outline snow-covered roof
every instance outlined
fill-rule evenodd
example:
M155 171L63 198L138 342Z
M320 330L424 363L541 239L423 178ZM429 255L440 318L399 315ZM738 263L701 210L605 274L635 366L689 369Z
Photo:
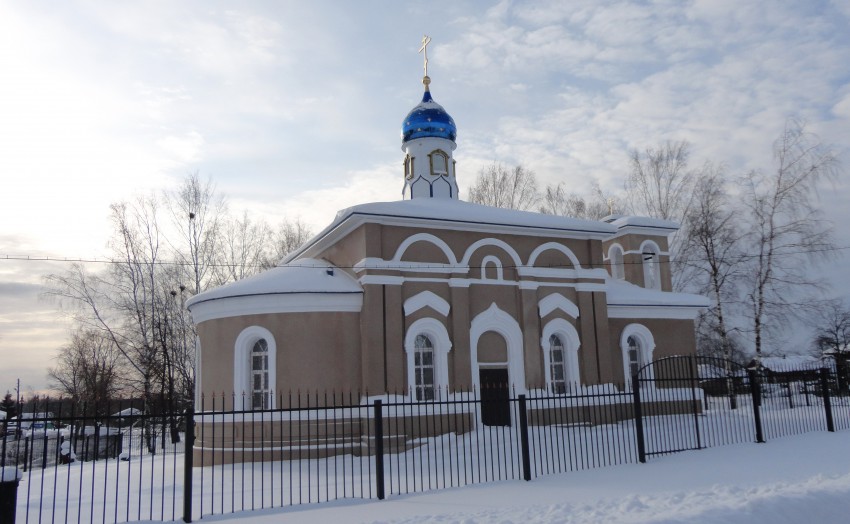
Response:
M187 300L187 307L191 308L201 303L226 298L269 295L316 293L321 294L362 294L362 288L356 280L343 271L324 261L306 258L284 265L275 267L253 276L199 294Z
M354 221L358 224L365 221L382 223L415 225L449 229L510 233L516 233L520 228L525 235L536 229L539 234L565 234L583 238L605 239L618 231L615 227L603 222L492 207L453 199L417 198L416 199L387 202L367 203L340 210L332 223L298 250L286 257L283 262L290 261L309 251L314 245L323 244L338 235L343 224Z
M670 306L700 308L705 308L711 305L710 300L705 296L687 293L670 292L648 289L623 281L615 279L608 279L607 299L609 306L625 305L632 306Z
M619 229L628 228L637 228L655 230L659 233L669 233L679 229L680 225L673 221L647 217L643 216L634 216L610 215L602 219L603 221L612 225Z
M786 356L770 356L761 358L761 362L762 366L774 371L786 371L803 370L818 369L826 365L824 361L817 357L806 355L788 355Z

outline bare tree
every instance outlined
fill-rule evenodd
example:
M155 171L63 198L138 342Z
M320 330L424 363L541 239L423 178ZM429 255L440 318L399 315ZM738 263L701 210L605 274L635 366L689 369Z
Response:
M109 401L114 398L124 389L124 360L112 340L103 336L102 332L91 330L81 330L72 333L70 342L60 348L56 366L49 369L48 374L52 382L52 386L75 401L104 410Z
M625 184L627 199L632 213L667 220L680 221L686 213L690 203L691 190L695 176L688 168L690 153L690 144L685 141L673 142L669 141L655 148L648 148L642 153L634 149L630 155L630 171Z
M838 162L834 153L805 131L804 125L796 121L788 121L782 134L774 144L775 171L768 176L755 171L748 174L743 181L743 198L749 217L748 243L753 251L746 273L748 307L757 360L761 358L768 321L776 327L816 289L818 283L806 261L815 264L827 258L833 248L831 228L815 205L816 187L823 179L831 179L837 174Z
M507 168L502 164L494 162L480 171L474 185L469 191L469 202L496 207L521 210L528 210L534 208L539 199L536 177L533 172L520 165L512 168Z
M539 210L542 214L547 214L593 220L599 220L611 214L622 212L622 205L618 198L603 192L598 183L594 182L591 189L591 194L587 197L574 193L567 194L562 182L556 186L548 185L543 196L543 202Z
M186 176L176 191L166 194L166 200L172 216L174 225L180 237L180 241L173 244L175 261L188 272L187 277L191 294L198 294L207 287L215 262L220 237L219 230L221 217L226 209L224 199L216 195L214 185L211 180L202 181L198 173L194 172Z
M835 362L839 391L846 394L850 391L850 309L842 300L829 300L824 302L817 308L817 312L813 317L815 329L815 335L812 346L813 352L816 356L833 358Z
M274 241L272 245L271 250L264 263L264 268L274 267L282 259L287 255L300 247L313 236L313 231L299 218L294 219L283 219L275 233Z
M715 303L707 313L710 318L704 325L712 327L721 346L723 358L731 360L733 347L729 336L730 330L727 317L731 306L739 301L736 284L741 271L741 244L742 234L738 226L737 212L731 207L725 187L726 182L722 169L704 170L705 174L695 185L692 204L683 224L683 247L680 251L680 265L689 283L697 292L709 294Z
M237 218L225 217L222 221L220 227L220 235L217 257L215 282L219 285L242 279L255 274L267 266L267 261L272 232L264 220L253 220L245 211L242 216Z

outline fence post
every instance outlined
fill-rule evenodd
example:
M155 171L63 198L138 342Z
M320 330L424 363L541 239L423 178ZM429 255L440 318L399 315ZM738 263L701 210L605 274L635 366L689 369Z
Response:
M382 402L379 398L374 401L374 412L375 426L374 430L375 438L375 460L376 482L376 490L378 499L382 501L385 497L384 474L383 426L382 413Z
M828 368L820 368L820 376L821 388L823 392L823 400L826 417L827 429L830 433L835 431L829 389L829 383L828 378L829 372Z
M184 425L185 425L184 446L184 475L183 482L184 486L183 495L183 521L190 524L192 520L193 474L193 446L195 438L194 425L194 409L191 405L185 412Z
M20 480L22 476L20 470L15 466L10 466L6 467L0 467L0 522L15 523L17 500L17 493Z
M646 453L642 415L642 411L640 393L640 387L637 373L632 378L632 382L634 409L635 428L637 445L638 457L640 463L646 463Z
M526 396L522 393L518 398L520 434L523 474L523 478L526 482L531 480L531 475L530 454L528 432L528 424L526 400Z
M761 398L760 386L757 373L753 369L748 369L747 371L750 384L752 400L754 421L756 434L756 443L765 443L763 434L762 423L760 414Z

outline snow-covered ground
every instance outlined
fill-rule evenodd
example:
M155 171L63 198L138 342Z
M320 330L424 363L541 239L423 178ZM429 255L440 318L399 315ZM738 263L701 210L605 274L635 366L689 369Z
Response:
M764 444L741 444L694 451L654 458L645 464L632 464L540 477L529 482L508 481L391 497L383 501L341 500L324 503L204 518L203 521L236 521L249 524L346 522L461 523L493 522L506 523L671 523L730 524L837 523L850 521L850 430L833 433L818 432L777 439Z

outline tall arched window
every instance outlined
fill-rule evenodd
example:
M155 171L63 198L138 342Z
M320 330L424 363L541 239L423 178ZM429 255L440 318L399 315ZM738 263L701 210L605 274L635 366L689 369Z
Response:
M611 274L614 279L621 280L625 280L624 261L624 256L622 247L614 243L609 250L609 261L611 269Z
M550 338L549 343L550 369L550 374L551 378L550 385L553 394L562 394L566 393L566 372L565 365L564 344L558 335L553 334Z
M633 377L636 375L642 365L641 352L641 347L640 342L636 336L629 336L627 339L626 349L628 362L628 376Z
M439 398L441 390L449 386L448 365L448 354L452 346L447 330L442 322L434 318L426 317L415 321L408 328L405 336L404 347L407 358L407 384L413 399L420 401L427 401Z
M276 380L276 365L277 348L274 336L268 329L256 325L245 328L237 337L234 349L233 374L233 390L236 395L233 408L237 410L260 409L270 409L275 408L274 391L277 387Z
M639 371L642 379L652 379L654 374L652 366L648 365L652 362L655 346L654 337L648 328L640 324L630 324L623 329L620 341L623 356L624 376L626 386L631 388L633 376ZM648 381L644 384L652 383Z
M661 290L661 285L659 255L659 250L658 246L651 242L645 242L641 249L644 278L644 287L648 289L652 289Z
M266 340L262 338L255 342L252 349L251 356L252 409L268 409L270 405L269 359L268 344Z
M578 355L580 340L575 327L564 318L555 318L547 323L543 328L543 335L540 340L543 357L546 385L547 389L553 394L562 394L577 391L580 386L580 367Z
M435 394L434 346L427 335L417 335L415 340L414 355L414 364L415 384L416 400L423 401L434 400Z

